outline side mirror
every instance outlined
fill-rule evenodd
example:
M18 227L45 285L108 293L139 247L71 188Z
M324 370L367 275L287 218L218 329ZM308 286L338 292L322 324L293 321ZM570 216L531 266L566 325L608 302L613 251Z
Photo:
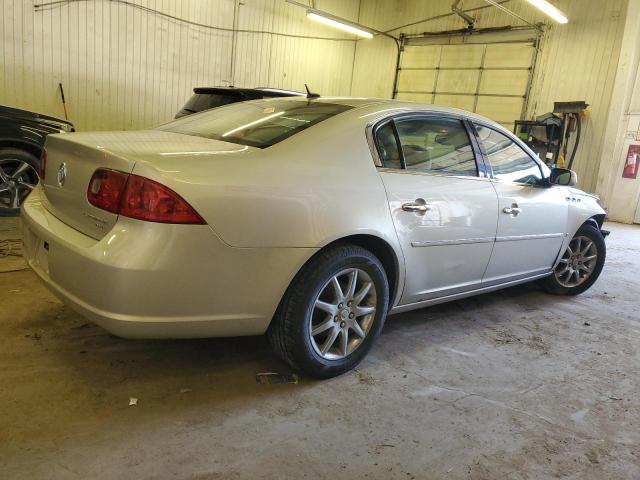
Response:
M561 168L552 168L550 174L549 179L549 183L553 185L570 186L575 186L577 183L577 176L575 172L569 169Z

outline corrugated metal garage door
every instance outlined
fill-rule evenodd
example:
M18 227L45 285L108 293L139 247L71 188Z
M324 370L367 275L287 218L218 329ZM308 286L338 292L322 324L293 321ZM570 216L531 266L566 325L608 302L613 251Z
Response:
M481 114L512 129L514 120L522 118L527 99L527 95L536 57L536 40L519 40L513 41L483 43L406 45L401 55L398 73L396 98L459 108Z

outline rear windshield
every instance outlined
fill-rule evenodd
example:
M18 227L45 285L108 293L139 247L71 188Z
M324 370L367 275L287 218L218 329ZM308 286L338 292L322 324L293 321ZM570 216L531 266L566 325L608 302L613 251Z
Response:
M286 99L269 99L234 104L185 117L157 128L159 130L202 137L261 148L269 147L307 128L353 107L348 105Z

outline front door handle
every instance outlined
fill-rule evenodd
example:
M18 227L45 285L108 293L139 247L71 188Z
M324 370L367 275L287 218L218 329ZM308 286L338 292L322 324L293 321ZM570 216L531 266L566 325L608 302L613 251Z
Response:
M426 203L424 199L418 198L414 202L410 202L402 204L402 210L409 212L413 212L418 214L423 215L432 209L432 207Z
M508 214L514 217L519 215L522 211L522 209L518 207L519 206L515 203L510 207L504 207L502 211L504 212L502 213Z

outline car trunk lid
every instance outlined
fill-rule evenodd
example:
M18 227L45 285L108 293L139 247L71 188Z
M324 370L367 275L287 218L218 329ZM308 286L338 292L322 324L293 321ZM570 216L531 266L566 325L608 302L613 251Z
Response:
M161 163L164 158L173 159L196 156L200 157L232 150L248 149L246 147L208 139L159 131L126 132L74 133L48 136L45 148L47 153L45 178L43 184L45 195L45 207L57 218L81 232L96 239L102 238L116 223L118 215L93 206L87 201L87 191L94 172L100 167L130 173L138 161L153 164Z

